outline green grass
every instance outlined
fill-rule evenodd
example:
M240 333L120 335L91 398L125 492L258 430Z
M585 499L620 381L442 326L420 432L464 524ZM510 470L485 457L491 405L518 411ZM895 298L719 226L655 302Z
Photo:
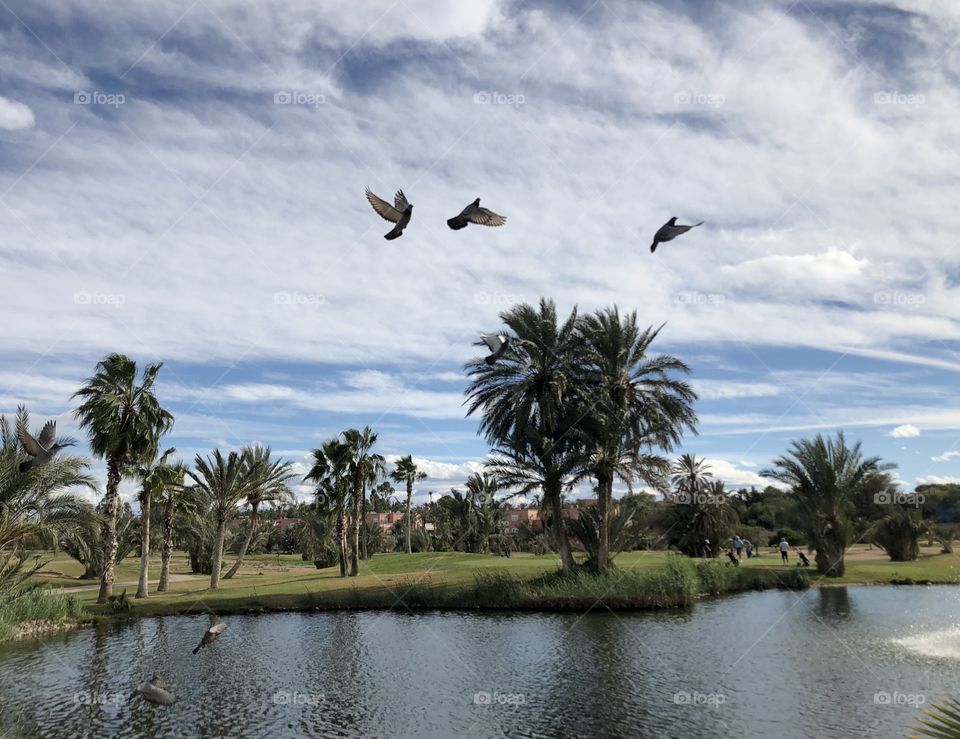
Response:
M134 600L128 617L212 611L226 613L295 609L378 608L390 607L587 609L601 602L610 608L657 608L689 605L698 596L779 587L800 588L820 584L886 583L909 579L915 582L960 583L960 557L926 552L915 563L890 563L881 552L856 546L847 560L847 574L842 578L822 578L814 569L781 564L779 556L764 550L762 558L747 560L737 569L719 559L712 561L692 560L663 552L626 552L615 558L616 570L602 579L584 572L566 578L558 574L559 559L516 552L511 558L458 552L403 554L378 554L361 565L361 574L355 578L340 578L336 567L319 570L296 555L253 555L234 579L221 581L221 590L209 591L209 577L191 575L185 556L177 552L171 572L186 579L171 582L169 593L154 593L160 562L151 563L151 594L147 600ZM92 615L112 616L108 606L96 606L97 582L74 580L81 568L62 556L53 557L37 580L52 584L93 586L75 595ZM132 556L118 565L116 583L136 581L138 559Z
M38 588L11 602L0 603L0 639L7 638L15 625L29 621L47 621L53 623L79 620L87 616L79 598L75 595L46 592Z

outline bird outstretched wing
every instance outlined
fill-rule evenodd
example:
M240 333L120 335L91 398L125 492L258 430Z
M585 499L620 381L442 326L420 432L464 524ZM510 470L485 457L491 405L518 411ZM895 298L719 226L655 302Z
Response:
M409 205L407 199L402 190L398 190L395 196L395 208L402 213Z
M17 436L25 451L31 456L38 456L44 451L38 441L32 437L24 424L17 424Z
M49 450L56 440L56 422L51 420L46 423L42 429L37 441L45 450Z
M470 222L475 224L493 227L502 226L506 221L506 217L501 216L482 206L464 214Z
M499 336L495 335L490 335L482 332L480 335L482 343L486 345L492 353L498 351L503 343Z
M367 188L365 192L368 201L376 213L386 220L396 224L400 220L402 213L387 202L380 198ZM398 192L398 196L402 194ZM399 204L399 197L397 201Z

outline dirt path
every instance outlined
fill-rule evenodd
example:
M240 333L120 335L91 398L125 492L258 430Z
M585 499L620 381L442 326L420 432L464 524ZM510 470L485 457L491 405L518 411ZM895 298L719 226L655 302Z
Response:
M99 582L89 585L64 587L59 589L60 593L74 593L95 590L99 590L100 584ZM179 582L183 581L208 579L209 576L197 575L188 575L171 573L169 577L169 582ZM114 588L136 588L138 584L137 580L130 582L114 582ZM154 586L156 581L151 581Z

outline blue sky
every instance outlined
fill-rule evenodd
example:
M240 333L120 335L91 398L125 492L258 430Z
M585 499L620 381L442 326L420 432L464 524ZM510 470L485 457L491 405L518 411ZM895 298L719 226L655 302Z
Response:
M658 347L688 361L699 393L700 435L685 442L731 485L762 484L757 473L800 435L844 429L871 453L897 463L904 485L960 479L960 412L956 394L960 339L960 233L955 173L960 162L958 10L945 2L547 3L417 0L377 3L175 0L125 7L101 1L5 1L0 4L0 241L5 328L0 337L0 413L26 403L37 421L55 416L62 433L76 433L70 395L105 353L119 350L143 362L165 360L158 392L179 419L169 441L184 455L265 442L302 466L308 451L343 428L372 424L387 456L412 453L432 475L417 494L445 490L481 468L486 449L464 413L462 367L478 331L497 328L497 314L517 301L551 296L563 310L620 305L651 325L666 322ZM385 198L402 187L416 208L407 234L392 243L362 196L366 185ZM443 222L476 197L509 219L505 228L449 231ZM650 255L651 234L672 215L705 225Z

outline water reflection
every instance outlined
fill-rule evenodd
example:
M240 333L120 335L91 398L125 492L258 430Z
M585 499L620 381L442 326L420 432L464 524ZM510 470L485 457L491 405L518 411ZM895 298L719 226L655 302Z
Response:
M897 645L894 638L916 637L922 645L951 625L950 639L960 653L956 589L876 587L748 594L705 602L688 612L611 614L341 613L298 613L226 618L229 628L215 645L193 656L192 649L211 622L208 616L170 617L101 625L38 643L0 646L0 727L17 736L193 736L482 736L607 735L628 736L779 735L785 736L904 735L918 713L910 706L878 706L873 697L878 691L913 690L932 697L953 690L948 669L916 645ZM168 680L179 703L168 709L126 699L135 684L155 674ZM76 700L76 695L101 696L102 700Z

